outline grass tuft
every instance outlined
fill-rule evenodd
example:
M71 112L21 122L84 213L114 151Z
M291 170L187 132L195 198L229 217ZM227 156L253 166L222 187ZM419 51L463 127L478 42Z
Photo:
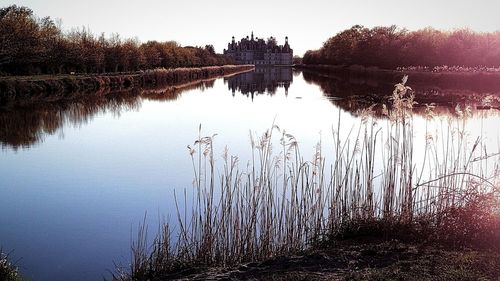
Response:
M2 249L0 249L0 280L7 281L19 281L23 280L19 275L17 266L8 259L10 259L9 254L7 254L3 253Z

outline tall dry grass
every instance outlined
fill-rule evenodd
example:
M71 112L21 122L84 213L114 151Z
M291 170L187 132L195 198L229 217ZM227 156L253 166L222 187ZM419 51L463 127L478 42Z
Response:
M423 159L416 162L412 108L415 103L411 88L406 85L407 76L394 89L391 105L383 108L388 120L383 126L371 114L371 108L363 110L360 124L352 128L347 136L341 135L340 111L337 127L331 131L334 142L333 155L324 155L323 144L319 141L312 159L305 159L299 150L298 143L294 136L274 125L260 137L250 134L251 158L245 167L241 168L238 157L232 156L225 149L220 166L215 158L214 146L215 136L202 136L200 127L200 136L189 149L194 174L193 189L175 193L176 214L174 223L162 223L152 244L147 243L147 227L143 224L133 248L132 268L120 269L114 278L124 280L152 280L188 266L231 266L242 262L260 260L305 250L313 245L333 239L363 225L380 222L390 226L410 226L415 223L424 223L434 229L445 229L435 235L449 235L449 230L462 231L461 238L470 239L484 228L472 223L478 213L490 218L498 211L500 176L500 155L487 152L480 136L471 144L465 132L465 121L470 112L457 108L458 121L453 121L440 132L439 138L427 132ZM432 106L428 106L428 119L433 118ZM457 213L470 220L457 219ZM334 162L327 162L326 157L332 157ZM272 145L278 139L279 145Z

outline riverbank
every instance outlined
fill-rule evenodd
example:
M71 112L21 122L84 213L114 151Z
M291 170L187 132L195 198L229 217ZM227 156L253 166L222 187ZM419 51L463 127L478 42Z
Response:
M383 83L393 85L395 81L400 81L405 74L410 77L412 86L417 87L420 85L431 85L437 88L446 89L453 89L468 90L477 92L500 93L500 73L496 72L435 72L412 70L399 71L397 70L382 69L375 67L350 66L314 65L302 65L294 65L295 69L332 74L343 79L351 79L366 78L375 79Z
M164 86L173 86L210 78L244 72L254 69L254 65L227 65L225 66L216 66L196 68L159 69L128 73L118 73L82 75L35 76L11 77L0 77L0 106L18 102L27 103L41 101L53 101L76 98L83 96L94 95L102 95L113 92L130 90L136 88L148 88Z
M131 276L116 275L113 280L121 281L140 280L295 280L495 280L500 276L499 217L495 215L493 219L487 218L480 227L471 225L470 220L462 224L464 217L475 216L468 208L466 214L454 215L450 218L455 225L440 227L429 225L425 219L409 224L379 220L353 222L338 235L326 238L322 241L317 241L304 250L280 254L257 260L238 263L230 266L216 265L207 265L177 261L175 268L163 267L168 264L152 264L150 269L137 268ZM157 258L163 258L152 255L148 261ZM167 259L163 261L173 262Z
M313 250L295 255L279 257L260 262L246 263L229 269L217 268L201 268L191 269L168 276L163 280L327 280L496 280L500 274L500 252L492 250L474 249L455 250L443 248L438 246L404 243L395 240L373 242L350 240L338 243L335 247Z

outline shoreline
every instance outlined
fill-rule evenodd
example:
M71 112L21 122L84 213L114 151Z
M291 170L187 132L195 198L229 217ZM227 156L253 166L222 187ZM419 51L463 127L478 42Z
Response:
M0 106L22 102L55 101L71 98L77 98L81 96L98 95L105 95L114 92L131 90L137 88L142 88L168 86L178 86L184 84L228 75L232 75L253 70L255 65L225 65L223 66L217 66L193 68L157 69L138 72L128 73L87 74L77 75L63 75L51 76L47 75L37 76L12 76L0 77Z
M460 279L475 280L495 280L500 271L498 259L500 255L499 251L494 249L474 248L459 249L430 243L415 243L396 240L371 239L366 237L342 240L330 245L325 245L291 255L281 255L259 261L241 263L230 267L214 266L204 266L189 268L172 272L165 276L164 280L323 280L437 280L456 280Z
M409 71L403 71L386 69L382 69L375 67L353 66L313 65L302 65L295 65L294 68L303 71L315 72L325 74L331 74L340 78L347 79L353 78L356 79L362 78L369 79L374 79L391 86L396 82L401 80L404 75L408 75L413 86L426 85L431 85L436 88L445 89L463 89L479 92L500 93L500 73L476 72L433 72L413 70Z

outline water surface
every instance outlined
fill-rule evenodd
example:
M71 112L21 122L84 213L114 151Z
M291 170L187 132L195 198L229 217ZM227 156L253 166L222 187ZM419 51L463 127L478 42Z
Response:
M133 93L91 98L84 100L42 104L0 110L0 142L2 146L0 160L0 244L6 252L13 250L13 259L22 258L18 263L24 276L37 280L97 280L109 275L106 270L114 270L114 263L127 265L130 259L130 244L136 233L137 227L147 212L147 223L154 227L160 218L174 214L173 190L191 189L193 177L191 162L187 148L198 137L200 124L204 135L215 135L215 149L218 159L226 146L231 154L240 156L243 167L250 151L250 134L262 134L274 124L285 129L296 137L304 157L312 157L316 143L321 139L326 153L330 151L331 130L341 122L342 135L347 135L350 129L360 123L359 108L376 101L376 96L392 90L392 84L337 80L312 73L293 72L290 68L269 68L230 77L196 83L184 89L157 89L138 96ZM470 135L482 135L489 149L498 151L500 117L495 109L475 111L473 116L466 121ZM438 118L430 125L431 129L456 118L454 101L439 99ZM415 146L425 143L424 129L426 120L423 115L416 115ZM347 97L366 95L373 99L351 99ZM379 115L381 125L388 121ZM481 97L488 93L476 93Z

